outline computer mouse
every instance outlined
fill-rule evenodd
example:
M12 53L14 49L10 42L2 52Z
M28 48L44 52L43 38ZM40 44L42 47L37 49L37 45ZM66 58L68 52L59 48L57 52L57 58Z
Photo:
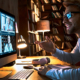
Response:
M24 69L31 69L35 68L31 65L26 65L28 66L23 66Z

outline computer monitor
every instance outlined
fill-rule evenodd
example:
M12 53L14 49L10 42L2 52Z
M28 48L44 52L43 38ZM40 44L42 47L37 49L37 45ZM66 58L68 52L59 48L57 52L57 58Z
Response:
M16 60L17 59L17 55L16 42L16 36L15 23L15 16L1 9L0 10L0 67L1 67Z

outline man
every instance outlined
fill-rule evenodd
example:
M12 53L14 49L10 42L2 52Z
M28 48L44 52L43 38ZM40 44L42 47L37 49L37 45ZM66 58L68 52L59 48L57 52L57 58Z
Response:
M41 47L45 50L49 52L52 52L52 55L63 61L73 64L74 64L74 65L79 63L80 61L80 0L66 0L63 2L64 8L65 6L65 11L63 19L63 22L65 25L68 33L72 33L70 34L74 33L78 36L78 40L76 45L72 51L70 52L72 53L65 52L56 48L55 47L54 43L47 37L46 38L47 42L42 42L36 41L35 43L40 45L40 47ZM48 69L47 67L44 67L44 69L40 69L39 72L40 74L45 75L54 80L80 80L80 68L76 69L72 69L64 70L63 69L57 70L53 69L49 70Z
M8 36L8 42L5 46L4 51L5 52L13 51L12 45L10 41L10 36Z
M3 30L6 31L13 31L13 28L10 23L10 18L7 17L7 19L6 23L3 27Z

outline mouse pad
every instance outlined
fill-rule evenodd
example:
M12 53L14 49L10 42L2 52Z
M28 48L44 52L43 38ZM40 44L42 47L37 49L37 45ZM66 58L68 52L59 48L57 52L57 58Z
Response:
M3 78L10 74L12 71L0 71L0 78Z

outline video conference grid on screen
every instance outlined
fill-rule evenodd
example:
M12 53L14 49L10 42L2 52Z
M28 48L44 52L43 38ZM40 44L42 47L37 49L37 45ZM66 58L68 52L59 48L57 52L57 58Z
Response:
M0 12L0 24L1 22L0 29L0 55L2 55L16 51L16 45L15 42L16 44L15 35L15 23L14 25L15 21L15 18L5 14L5 13Z

